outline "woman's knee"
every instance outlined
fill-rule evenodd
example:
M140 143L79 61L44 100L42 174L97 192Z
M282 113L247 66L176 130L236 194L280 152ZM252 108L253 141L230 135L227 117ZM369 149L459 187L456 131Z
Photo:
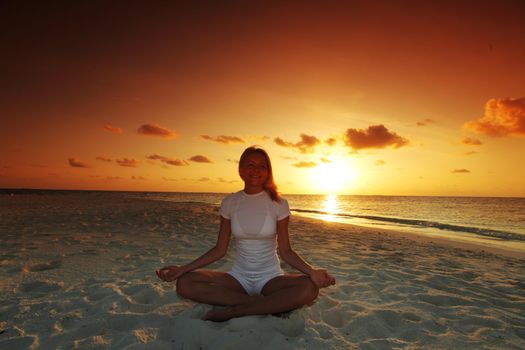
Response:
M308 277L307 277L303 279L302 286L302 295L305 301L305 303L308 303L316 299L319 293L319 289L315 283Z
M183 275L178 278L176 282L176 291L179 296L186 298L190 298L191 296L191 289L192 291L191 285L193 281L193 277L191 272Z

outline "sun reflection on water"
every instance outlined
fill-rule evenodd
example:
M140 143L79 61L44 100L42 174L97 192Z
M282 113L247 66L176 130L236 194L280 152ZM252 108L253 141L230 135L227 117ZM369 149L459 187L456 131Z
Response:
M336 214L338 213L339 209L339 203L337 199L337 195L333 194L328 194L330 195L327 195L323 203L322 211L325 213L322 217L323 220L328 221L335 221L336 219Z

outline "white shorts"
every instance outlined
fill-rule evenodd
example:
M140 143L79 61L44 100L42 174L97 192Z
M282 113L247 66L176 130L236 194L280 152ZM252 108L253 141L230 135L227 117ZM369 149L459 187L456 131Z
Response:
M262 274L258 276L252 276L235 271L231 271L227 273L235 278L239 282L246 292L248 294L252 296L253 295L261 294L262 289L263 289L267 282L276 277L284 274L280 271L268 274Z

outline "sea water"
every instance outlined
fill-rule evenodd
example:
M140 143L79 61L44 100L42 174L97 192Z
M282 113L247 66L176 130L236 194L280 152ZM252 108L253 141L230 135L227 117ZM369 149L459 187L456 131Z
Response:
M445 236L451 239L468 239L509 246L525 248L525 198L456 197L383 196L283 195L288 201L293 215L303 215L322 220L338 222L438 236ZM41 196L48 196L50 204L61 200L65 196L80 201L88 201L95 193L98 199L105 196L113 199L118 198L122 200L129 198L148 200L182 202L201 202L219 207L221 200L228 194L222 193L194 193L76 191L0 190L0 201L6 200L6 196L38 193Z

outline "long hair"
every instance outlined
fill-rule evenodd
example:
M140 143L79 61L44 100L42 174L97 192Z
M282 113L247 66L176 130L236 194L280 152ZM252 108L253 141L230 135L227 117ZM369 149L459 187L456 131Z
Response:
M268 174L266 182L263 184L263 188L268 194L271 197L272 201L280 202L280 196L278 192L277 187L274 181L272 168L270 158L266 151L256 146L251 146L246 149L242 154L239 161L239 171L244 164L247 157L253 154L259 154L263 155L266 161L267 165Z

